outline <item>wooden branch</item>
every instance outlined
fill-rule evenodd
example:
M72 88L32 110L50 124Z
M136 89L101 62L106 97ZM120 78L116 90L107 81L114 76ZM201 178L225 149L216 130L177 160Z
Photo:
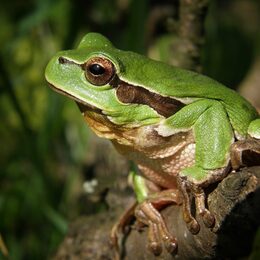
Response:
M208 4L208 0L180 0L179 19L178 36L178 40L174 40L171 46L170 53L172 58L171 63L173 65L184 68L194 70L199 72L201 71L200 58L200 53L204 40L204 23L207 11Z
M260 68L260 55L258 55L255 59L248 73L245 78L240 85L238 90L240 93L242 95L254 105L258 110L260 113L260 72L259 74Z
M177 256L181 259L201 259L214 257L223 259L227 258L234 259L246 256L250 253L253 240L258 227L260 226L260 167L250 167L229 175L215 187L211 187L208 198L209 208L214 214L216 218L216 224L212 230L207 228L202 224L199 234L193 235L188 231L182 217L182 211L181 206L173 205L163 210L162 213L171 232L176 235L178 242L178 249ZM126 202L124 197L117 197L119 209L114 208L112 212L103 213L89 218L82 218L76 221L71 227L69 232L54 259L113 259L113 252L109 243L109 231L122 208L122 204ZM147 240L147 228L144 228L142 233L133 228L125 239L124 256L122 259L174 259L175 256L170 255L164 250L163 254L157 258L152 255L148 250L146 246Z
M1 235L0 233L0 254L1 256L1 252L4 257L8 257L9 255L9 253L6 245L5 244L5 243Z

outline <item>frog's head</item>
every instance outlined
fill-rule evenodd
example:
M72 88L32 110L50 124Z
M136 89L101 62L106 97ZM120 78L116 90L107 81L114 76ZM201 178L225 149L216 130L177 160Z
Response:
M171 106L171 100L150 91L142 84L142 76L140 71L147 62L147 58L137 54L116 49L108 39L97 33L89 33L81 41L77 49L57 53L49 63L46 69L46 78L49 83L55 90L72 98L79 104L83 112L89 110L105 117L114 124L130 127L136 127L158 123L165 115L169 109L165 112L165 105Z

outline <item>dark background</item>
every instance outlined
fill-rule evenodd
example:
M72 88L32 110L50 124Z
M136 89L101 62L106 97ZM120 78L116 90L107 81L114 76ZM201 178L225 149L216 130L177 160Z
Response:
M0 234L9 252L9 259L45 259L53 254L66 233L69 221L81 214L91 214L101 211L105 205L89 201L86 190L82 187L84 182L93 180L97 166L102 172L102 160L96 161L98 142L85 125L74 102L53 92L48 86L44 78L44 69L49 59L59 50L74 48L86 32L97 31L109 37L116 47L141 53L168 62L167 48L174 33L175 22L178 17L178 1L118 0L73 1L65 0L15 0L11 1L2 1L0 9L0 126ZM211 0L205 26L205 42L202 50L201 61L204 73L233 88L238 88L245 79L260 54L260 38L259 33L260 23L259 0ZM113 181L114 177L107 177L107 182ZM0 249L0 259L8 259L4 257ZM259 252L259 241L254 250ZM103 155L107 160L108 155L104 150Z

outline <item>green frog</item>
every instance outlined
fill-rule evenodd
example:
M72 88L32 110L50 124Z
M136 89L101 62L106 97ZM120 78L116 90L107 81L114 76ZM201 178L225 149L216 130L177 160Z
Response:
M110 139L117 150L136 164L136 170L132 175L134 188L138 203L132 209L137 220L148 227L148 246L155 255L159 255L164 248L171 253L175 252L177 247L177 238L170 233L164 220L160 213L162 206L174 203L181 204L183 208L183 218L189 230L194 234L199 232L200 226L195 216L191 212L191 199L195 198L196 214L201 217L205 225L210 228L214 226L214 215L207 207L207 198L205 190L208 186L222 180L230 171L246 165L243 154L250 149L259 160L260 148L260 116L254 107L237 93L214 80L206 76L159 62L133 52L119 50L103 35L96 33L88 33L82 40L77 49L59 52L50 61L45 71L46 78L51 87L58 92L71 98L77 102L84 117L88 124L99 137ZM115 228L111 236L116 237L117 228Z

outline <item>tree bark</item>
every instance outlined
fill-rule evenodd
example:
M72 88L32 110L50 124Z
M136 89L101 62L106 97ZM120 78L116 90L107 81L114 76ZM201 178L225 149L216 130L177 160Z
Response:
M201 228L200 232L196 235L192 235L187 229L182 217L182 210L181 206L173 205L166 208L161 212L170 230L178 238L178 249L177 254L171 255L164 250L160 257L153 256L146 247L147 229L145 226L142 231L135 229L133 225L128 235L123 238L123 254L121 259L136 259L140 260L145 259L192 259L234 259L247 256L251 251L253 240L260 223L260 167L255 167L245 168L240 171L229 174L224 180L214 187L210 187L208 193L208 203L210 211L215 214L216 221L215 226L211 229L206 228L198 217ZM110 196L115 197L110 201L117 200L117 208L113 207L113 211L104 212L91 217L84 217L77 220L71 226L67 236L61 245L54 259L113 259L114 253L109 241L109 232L119 215L123 210L122 206L129 200L126 196L115 194L112 190Z
M258 55L255 59L251 67L251 68L245 78L240 85L238 90L242 96L243 96L253 104L257 109L260 113L260 72L259 74L260 68L260 55Z

